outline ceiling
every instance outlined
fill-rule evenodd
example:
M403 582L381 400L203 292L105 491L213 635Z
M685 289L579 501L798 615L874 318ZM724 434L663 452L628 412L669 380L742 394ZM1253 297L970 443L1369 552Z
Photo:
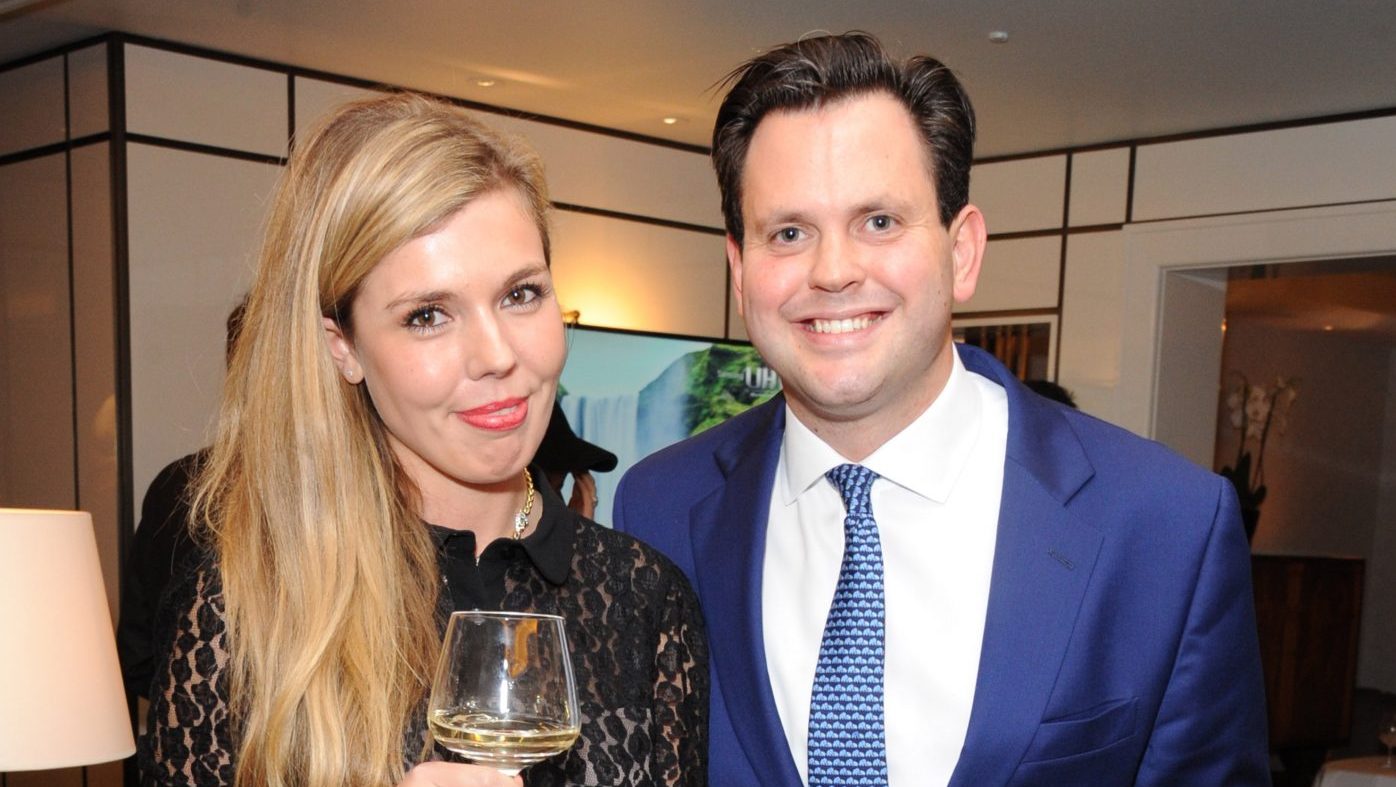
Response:
M1378 257L1365 259L1282 264L1231 269L1226 294L1226 319L1241 319L1281 331L1330 334L1348 341L1358 341L1386 346L1396 346L1396 257Z
M827 0L520 0L513 2L440 0L0 0L0 64L106 30L117 30L299 66L483 101L490 104L705 146L717 102L713 87L732 67L762 50L812 31L863 29L880 36L893 54L932 53L957 69L970 91L980 117L979 157L985 157L1396 107L1396 3L1385 0ZM990 32L1007 31L1008 43L990 43Z

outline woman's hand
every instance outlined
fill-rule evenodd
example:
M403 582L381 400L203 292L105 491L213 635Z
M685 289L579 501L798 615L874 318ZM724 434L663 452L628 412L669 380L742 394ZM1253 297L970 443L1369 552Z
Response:
M397 787L523 787L522 776L507 777L494 769L482 766L467 765L438 761L432 761L419 764L410 771Z

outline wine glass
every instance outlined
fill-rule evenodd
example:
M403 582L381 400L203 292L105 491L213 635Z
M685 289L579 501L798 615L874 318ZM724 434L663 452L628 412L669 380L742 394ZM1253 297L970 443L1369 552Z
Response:
M580 733L577 695L562 617L529 613L470 611L451 614L437 666L426 717L434 739L449 750L512 777L528 766L569 750Z
M1384 717L1379 730L1379 739L1387 750L1386 758L1382 765L1383 769L1396 767L1396 763L1393 759L1393 749L1396 749L1396 712L1391 712Z

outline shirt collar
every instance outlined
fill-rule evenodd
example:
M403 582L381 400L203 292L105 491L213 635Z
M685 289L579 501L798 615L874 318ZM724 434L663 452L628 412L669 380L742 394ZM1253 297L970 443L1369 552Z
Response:
M983 406L976 388L971 382L957 351L952 354L952 369L943 390L924 412L860 463L882 477L930 500L944 503L965 467L971 450L981 428ZM799 421L787 403L782 450L783 474L778 475L775 491L785 505L789 505L823 478L827 471L848 461Z
M529 467L542 508L537 527L517 543L533 565L546 580L555 585L565 584L570 572L576 527L574 519L577 515L570 510L548 483L545 475L538 467ZM464 532L429 523L428 528L439 550L448 550L454 536ZM486 553L500 548L495 544L486 546ZM473 534L468 548L473 552Z
M579 515L572 511L549 484L542 469L534 465L530 470L543 505L539 523L535 531L524 538L521 543L525 551L543 576L553 585L561 585L565 583L570 573Z

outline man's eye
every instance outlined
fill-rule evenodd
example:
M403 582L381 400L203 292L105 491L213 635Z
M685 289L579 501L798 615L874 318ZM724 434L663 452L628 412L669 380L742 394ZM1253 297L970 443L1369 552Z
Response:
M868 221L868 226L875 231L885 231L891 229L895 223L891 216L880 214L871 217Z
M801 239L802 233L800 229L796 227L786 227L777 231L776 236L776 240L781 243L792 243Z

